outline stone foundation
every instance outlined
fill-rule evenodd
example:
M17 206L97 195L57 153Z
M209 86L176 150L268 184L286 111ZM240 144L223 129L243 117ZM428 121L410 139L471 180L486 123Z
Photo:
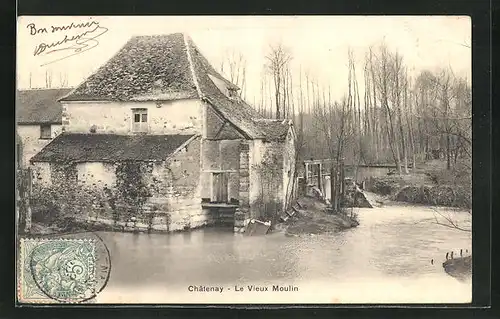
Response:
M209 210L201 209L198 213L189 215L183 215L179 212L171 214L153 214L153 216L144 215L139 218L132 217L126 220L114 220L108 216L97 214L93 214L87 217L83 217L77 218L77 222L86 223L96 227L96 228L103 227L126 232L148 232L152 231L163 232L179 231L213 225L218 221Z

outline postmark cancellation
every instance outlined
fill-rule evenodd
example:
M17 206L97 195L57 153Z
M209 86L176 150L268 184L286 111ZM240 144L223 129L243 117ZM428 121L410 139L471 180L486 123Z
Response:
M92 300L97 293L96 266L96 244L94 239L38 239L21 239L20 246L20 254L18 278L18 302L23 303L79 303Z

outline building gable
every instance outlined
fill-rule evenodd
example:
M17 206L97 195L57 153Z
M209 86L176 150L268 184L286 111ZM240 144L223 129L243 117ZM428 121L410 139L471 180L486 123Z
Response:
M234 125L228 122L226 122L226 123L220 132L217 136L216 139L228 140L237 139L243 139L245 138L242 134L237 131Z
M215 113L215 112L211 107L207 106L206 107L207 111L206 112L206 137L209 139L214 139L223 127L225 123L225 120Z
M234 124L225 119L221 116L214 110L212 106L207 105L206 120L206 127L207 125L206 134L208 139L217 140L245 139L245 137L238 129Z
M116 102L161 101L187 99L199 99L212 106L219 119L215 119L211 114L207 114L208 122L214 125L206 130L207 137L211 138L240 139L238 138L275 140L284 138L282 134L286 127L280 128L273 124L265 125L254 120L263 118L254 108L243 101L236 93L239 88L218 73L188 36L180 33L167 35L145 36L139 36L131 38L120 51L80 85L60 100L65 101L101 101ZM229 122L223 126L221 122Z

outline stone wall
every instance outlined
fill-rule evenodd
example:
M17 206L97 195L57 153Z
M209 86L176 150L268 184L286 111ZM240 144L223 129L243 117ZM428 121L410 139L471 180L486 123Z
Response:
M283 146L283 206L284 211L289 207L285 207L294 199L295 193L295 186L296 156L296 151L295 138L292 129L290 129Z
M36 180L34 188L34 214L44 214L35 210L43 210L40 203L52 202L60 213L59 220L69 216L85 222L116 227L121 230L158 231L172 231L193 228L214 223L214 217L206 210L201 208L200 162L200 138L197 138L167 161L159 162L80 163L76 164L36 163L34 171L43 178Z
M359 167L351 166L345 166L345 177L349 177L353 179L357 182L360 183L364 181L368 181L372 177L383 177L387 176L391 169L386 167L364 166ZM394 169L395 171L395 166Z
M116 169L115 165L113 163L91 162L85 163L79 163L76 165L77 173L78 174L77 179L78 183L89 185L97 185L100 187L109 187L116 183L116 177L115 173Z
M143 108L147 109L149 134L201 134L202 119L202 104L199 100L191 99L183 99L185 100L163 101L159 104L152 102L77 102L63 103L63 124L65 132L80 133L89 133L92 127L97 133L120 134L133 134L132 129L133 113L132 109L137 108Z
M242 143L240 147L239 156L239 164L240 162L239 171L239 198L240 210L245 213L249 212L250 206L250 168L249 143Z
M259 218L269 220L277 218L279 212L283 211L284 195L283 187L284 183L283 171L284 165L283 156L284 148L284 144L279 142L265 142L261 140L254 140L250 147L250 196L250 214L252 218Z

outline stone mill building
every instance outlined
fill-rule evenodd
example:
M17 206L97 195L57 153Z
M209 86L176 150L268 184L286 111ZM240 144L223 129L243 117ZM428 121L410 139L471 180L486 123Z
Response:
M287 206L295 195L295 132L291 121L265 119L239 97L239 88L227 80L215 70L188 36L179 34L133 37L109 60L83 82L58 100L62 105L62 132L31 159L35 190L52 195L57 206L65 213L83 221L119 225L136 229L169 231L187 229L222 222L233 223L235 214L246 220L253 218L273 221Z

